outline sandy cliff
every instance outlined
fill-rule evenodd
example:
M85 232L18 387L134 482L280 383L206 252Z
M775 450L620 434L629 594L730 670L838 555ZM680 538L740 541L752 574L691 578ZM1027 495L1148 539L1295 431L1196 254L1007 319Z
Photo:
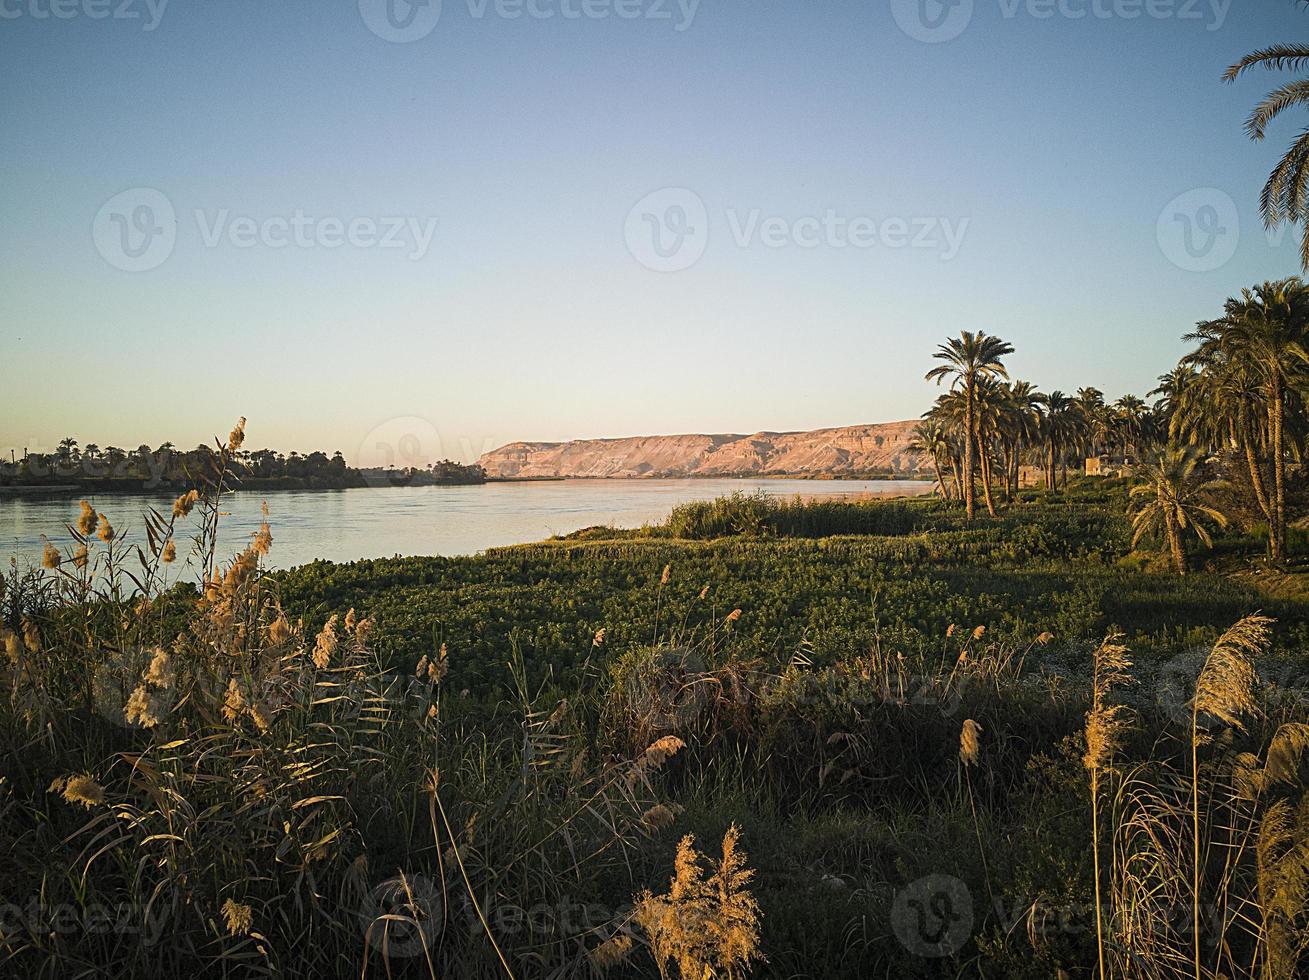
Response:
M883 472L904 476L925 475L931 464L910 448L915 420L899 422L841 427L802 432L706 435L702 434L579 440L561 443L515 442L483 455L479 461L491 478L618 478L787 474L807 476L837 476Z

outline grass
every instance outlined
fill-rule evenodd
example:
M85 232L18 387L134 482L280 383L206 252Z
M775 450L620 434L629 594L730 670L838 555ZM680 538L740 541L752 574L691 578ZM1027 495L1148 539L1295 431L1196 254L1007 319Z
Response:
M172 527L166 514L100 540L98 514L45 571L12 570L0 590L6 649L0 844L10 856L0 953L8 973L96 976L577 976L786 976L1055 976L1195 976L1293 976L1304 967L1302 788L1298 765L1306 709L1301 661L1309 610L1293 588L1264 589L1255 554L1234 532L1185 580L1149 555L1129 555L1125 484L1079 480L1061 494L1026 493L997 520L966 527L958 510L936 500L800 504L741 497L678 509L663 526L505 548L472 558L391 559L260 573L260 539L233 561L210 564L222 469L200 484L204 531L188 550L207 570L204 587L161 584ZM1258 610L1275 620L1255 644L1238 645L1255 673L1220 671L1228 627ZM1194 679L1240 676L1250 697L1205 682L1203 706L1187 708Z

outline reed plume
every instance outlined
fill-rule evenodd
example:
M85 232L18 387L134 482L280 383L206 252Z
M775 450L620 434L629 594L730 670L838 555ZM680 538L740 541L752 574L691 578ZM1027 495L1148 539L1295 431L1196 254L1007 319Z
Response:
M1121 705L1107 703L1114 688L1128 683L1130 679L1128 672L1132 666L1121 634L1112 634L1103 640L1093 655L1092 700L1091 707L1086 716L1085 733L1087 749L1082 761L1090 775L1090 797L1092 818L1094 893L1099 980L1105 980L1104 919L1101 885L1099 817L1099 785L1101 773L1110 765L1128 727Z

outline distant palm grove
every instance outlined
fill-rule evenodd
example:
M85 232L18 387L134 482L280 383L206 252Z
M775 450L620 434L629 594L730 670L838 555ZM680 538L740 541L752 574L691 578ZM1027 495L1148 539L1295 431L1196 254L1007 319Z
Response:
M1276 562L1287 556L1287 525L1305 511L1304 461L1309 435L1304 399L1309 390L1309 290L1298 277L1257 285L1228 300L1220 316L1200 323L1185 338L1196 346L1148 393L1151 403L1130 393L1111 403L1094 387L1044 393L1029 382L1009 379L1003 360L1014 348L996 336L966 331L942 344L934 356L941 362L926 379L951 383L916 429L916 448L930 456L942 494L962 502L971 521L980 502L992 518L998 515L997 504L1013 500L1021 484L1038 483L1050 491L1066 485L1070 471L1099 475L1136 473L1143 481L1132 496L1138 538L1153 534L1166 544L1179 571L1187 569L1185 540L1192 536L1209 545L1211 530L1233 521L1265 537L1268 557Z
M204 474L212 472L218 456L217 449L203 444L191 450L180 450L168 441L153 449L144 444L132 450L89 443L82 447L75 438L63 438L54 453L25 453L22 458L0 461L0 487L36 488L71 485L89 491L141 491L189 488ZM482 467L443 460L424 467L408 467L360 469L348 466L341 452L280 453L270 449L238 450L229 461L231 488L258 490L295 489L339 489L377 485L409 486L480 483L486 481Z

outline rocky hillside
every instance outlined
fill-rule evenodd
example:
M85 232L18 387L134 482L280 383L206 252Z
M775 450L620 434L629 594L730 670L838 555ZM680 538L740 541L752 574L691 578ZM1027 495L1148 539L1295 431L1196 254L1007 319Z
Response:
M489 478L619 478L752 475L839 476L885 474L900 476L926 476L931 464L910 448L915 421L860 425L801 432L761 432L750 435L679 435L577 440L562 443L514 442L483 455L479 461Z

